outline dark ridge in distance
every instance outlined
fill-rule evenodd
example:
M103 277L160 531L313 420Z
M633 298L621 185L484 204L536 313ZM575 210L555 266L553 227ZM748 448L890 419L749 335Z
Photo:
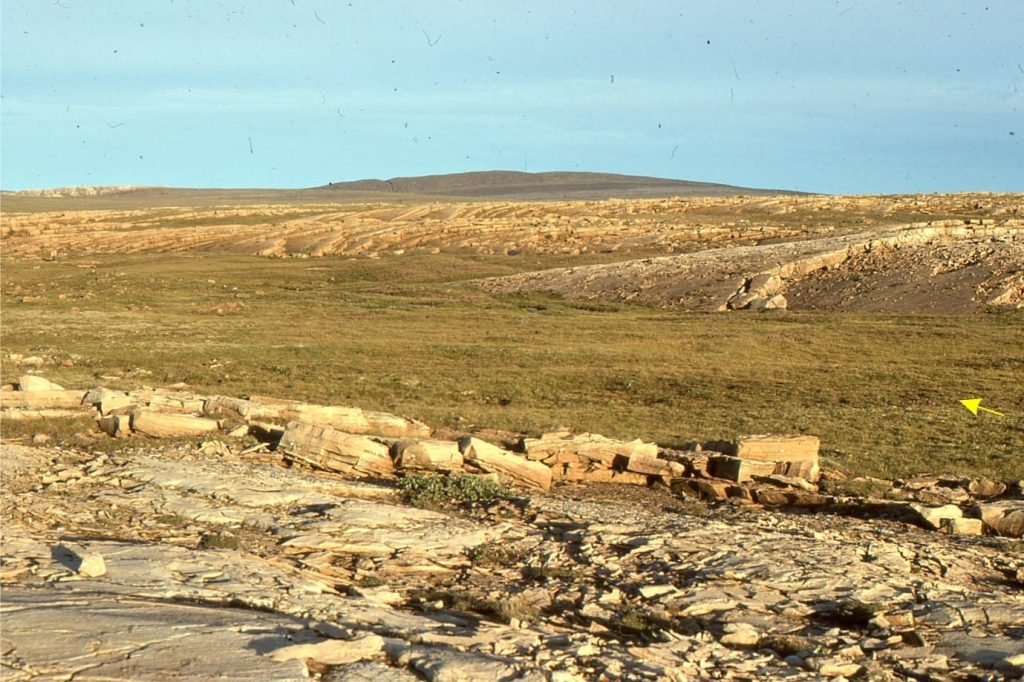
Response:
M412 177L399 177L386 180L372 179L331 183L311 189L324 191L432 196L474 199L510 200L548 200L673 197L799 194L804 193L789 190L750 188L714 183L592 172L548 172L532 173L512 171L483 171Z

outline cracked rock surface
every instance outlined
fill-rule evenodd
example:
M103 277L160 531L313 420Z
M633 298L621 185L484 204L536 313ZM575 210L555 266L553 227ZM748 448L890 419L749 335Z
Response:
M2 673L5 680L53 679L486 680L667 679L1003 679L1019 674L1024 630L1024 550L1017 539L941 535L889 521L723 507L710 509L643 486L563 485L525 499L436 512L403 505L390 485L378 485L240 456L227 446L214 456L186 446L125 449L110 455L3 444L2 542Z

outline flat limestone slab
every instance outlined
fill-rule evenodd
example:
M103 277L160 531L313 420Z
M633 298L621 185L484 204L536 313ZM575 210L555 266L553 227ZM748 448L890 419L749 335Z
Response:
M736 441L736 456L742 459L759 461L792 462L817 461L820 442L819 437L800 435L793 436L775 435L751 435L738 437Z
M46 389L44 390L20 391L8 391L0 392L0 407L7 408L26 408L33 409L62 408L66 409L75 408L82 408L82 401L86 392L81 390Z
M277 682L308 680L305 662L298 660L277 662L266 653L293 644L288 638L304 638L303 625L295 619L243 609L212 608L130 598L122 600L108 594L87 593L71 595L7 586L3 596L4 680L53 679L98 680L265 680Z

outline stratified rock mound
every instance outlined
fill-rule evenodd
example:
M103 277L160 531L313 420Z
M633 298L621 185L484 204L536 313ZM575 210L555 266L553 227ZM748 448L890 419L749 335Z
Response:
M958 314L990 305L1024 307L1021 268L1024 263L1024 230L1020 221L1008 220L998 224L964 224L953 221L835 237L707 250L695 253L525 273L480 281L480 286L494 293L546 292L571 299L606 301L632 301L664 307L703 311L803 309L853 310L894 310Z

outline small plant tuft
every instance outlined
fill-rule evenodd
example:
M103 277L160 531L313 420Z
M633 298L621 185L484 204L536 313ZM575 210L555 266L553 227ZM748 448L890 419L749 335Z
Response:
M199 540L199 548L204 549L231 549L236 550L240 548L240 541L238 537L228 533L217 532L213 533L207 533L202 535Z
M661 631L672 629L672 623L646 609L635 606L628 606L618 612L616 616L609 624L612 629L624 635L636 637L654 637Z
M540 612L537 608L519 596L511 596L493 599L479 597L462 591L448 590L429 589L411 592L411 596L422 602L443 601L444 607L457 612L475 614L508 624L513 620L528 621L536 619Z
M800 636L783 634L770 634L762 637L759 643L759 648L771 650L779 656L783 658L813 649L814 645L809 639Z
M530 566L523 569L523 578L539 582L544 582L548 580L573 580L578 577L578 572L570 568L549 566Z
M488 567L505 567L515 565L523 559L525 553L519 549L505 546L496 542L489 542L470 548L466 552L467 556L475 566Z
M361 578L357 583L358 586L364 588L372 588L379 587L385 584L385 581L376 576L369 575Z
M879 602L866 602L855 599L848 599L840 602L832 618L840 624L850 627L862 628L867 626L869 621L886 610L886 604Z
M480 477L463 475L446 475L444 476L412 476L399 479L398 486L401 491L403 501L413 506L430 509L437 509L453 505L478 503L510 498L514 496L512 489Z

